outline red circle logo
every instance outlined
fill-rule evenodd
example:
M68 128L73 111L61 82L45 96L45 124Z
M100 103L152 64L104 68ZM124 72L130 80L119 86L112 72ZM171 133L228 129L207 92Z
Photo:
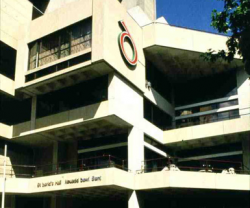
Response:
M136 66L138 61L138 55L136 47L134 42L124 22L125 21L121 21L119 22L124 30L124 31L120 33L119 38L119 45L123 55L128 64L132 66ZM126 38L130 43L132 47L133 52L133 56L132 59L128 57L127 53L126 52L124 47L124 43Z

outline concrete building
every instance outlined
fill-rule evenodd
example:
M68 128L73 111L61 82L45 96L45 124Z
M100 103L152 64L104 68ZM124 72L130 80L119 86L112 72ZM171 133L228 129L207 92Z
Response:
M249 208L250 174L250 80L239 57L229 64L223 61L212 63L205 62L200 56L210 48L217 49L224 49L228 37L169 25L164 18L156 18L155 0L54 0L47 1L8 0L1 0L1 14L0 118L0 185L3 192L3 178L4 144L8 146L6 171L7 175L5 189L6 193L5 208L34 207L38 208L95 207L147 208L151 207L234 208Z

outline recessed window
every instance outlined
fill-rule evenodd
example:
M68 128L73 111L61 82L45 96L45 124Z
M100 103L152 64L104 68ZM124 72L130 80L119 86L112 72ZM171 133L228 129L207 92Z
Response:
M13 80L14 80L15 76L15 72L16 58L16 50L12 48L6 44L1 41L0 42L0 74L1 74Z
M60 59L79 52L83 51L83 50L91 47L92 20L93 19L89 18L85 20L70 26L38 40L34 42L29 44L30 53L29 58L29 70L36 69L34 68L40 67Z

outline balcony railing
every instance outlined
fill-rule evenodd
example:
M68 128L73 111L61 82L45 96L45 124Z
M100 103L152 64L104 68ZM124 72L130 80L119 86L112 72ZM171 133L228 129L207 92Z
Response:
M169 130L177 129L181 128L188 127L205 124L217 122L229 120L241 118L243 116L250 116L250 108L242 108L237 110L239 112L236 114L230 114L231 111L224 111L226 112L224 113L229 112L229 114L225 116L218 116L217 114L205 115L203 116L193 117L190 119L194 119L193 121L191 121L180 123L173 124L172 126L168 126L164 129ZM205 117L208 119L200 119L200 117ZM247 111L247 113L240 113L243 111ZM234 111L236 111L235 110L231 110ZM211 116L213 115L213 117ZM197 119L196 121L195 119Z
M167 157L165 158L159 158L148 160L143 161L141 166L141 170L136 171L138 174L145 173L153 172L166 171L184 171L203 172L212 173L233 174L250 174L250 169L244 166L243 162L237 161L218 160L206 159L191 159L187 161L183 160L184 161L180 161L184 158L171 157Z
M7 165L6 168L6 177L15 178L30 178L47 176L61 174L83 171L101 169L114 167L125 171L131 172L130 171L127 166L127 160L123 160L114 156L108 155L103 155L103 156L87 158L77 160L73 160L69 161L43 165L39 166L19 165ZM3 165L1 165L1 169L3 169ZM0 176L4 173L0 172Z

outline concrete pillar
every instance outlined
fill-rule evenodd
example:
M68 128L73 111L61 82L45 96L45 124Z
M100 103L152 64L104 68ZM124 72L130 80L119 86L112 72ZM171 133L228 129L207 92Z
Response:
M73 141L68 144L67 153L67 159L65 160L70 161L72 161L71 165L70 163L71 167L72 168L75 170L77 167L78 151L77 153L78 148L78 144L77 141Z
M56 196L52 196L51 199L51 208L56 208Z
M53 164L52 171L56 171L57 170L58 156L58 142L56 141L54 141L53 146L52 162Z
M144 160L144 133L140 130L135 127L134 127L130 129L128 135L128 169L135 173L136 173L137 170L141 170L142 168L142 163Z
M175 128L176 128L175 113L175 94L174 87L175 86L171 85L171 103L173 107L174 111L172 119L172 127Z
M138 195L138 192L134 191L132 191L129 195L128 204L128 208L141 208L145 207L143 205L142 197L141 199Z
M31 130L34 130L36 126L36 114L37 100L37 96L33 96L32 98L32 102L31 115Z
M15 208L16 206L16 204L15 195L12 195L11 198L11 208Z
M244 170L249 170L250 172L250 135L248 135L248 138L244 139L242 142L243 158Z

